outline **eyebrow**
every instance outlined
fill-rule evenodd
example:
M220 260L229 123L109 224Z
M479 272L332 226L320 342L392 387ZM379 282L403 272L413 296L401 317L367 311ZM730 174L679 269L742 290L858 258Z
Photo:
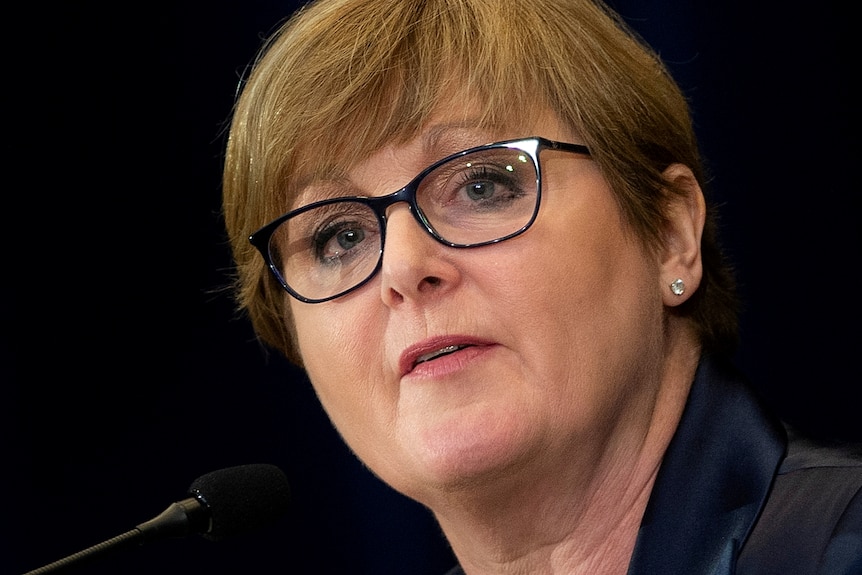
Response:
M295 186L296 192L289 205L290 210L296 209L307 204L327 199L345 196L345 190L352 187L356 187L345 170L330 165L326 172L318 171L314 173L305 175Z
M468 148L491 143L493 139L489 129L480 127L478 120L468 118L463 121L438 124L430 126L422 135L423 145L423 151L428 155L436 154L438 159Z

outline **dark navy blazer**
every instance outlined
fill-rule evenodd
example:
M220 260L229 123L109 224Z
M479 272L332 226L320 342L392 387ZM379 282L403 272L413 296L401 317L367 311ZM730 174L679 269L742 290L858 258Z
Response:
M765 411L737 370L706 357L699 366L681 422L662 463L638 535L627 575L862 575L862 454L857 448L825 446L796 436ZM464 574L458 566L446 575Z

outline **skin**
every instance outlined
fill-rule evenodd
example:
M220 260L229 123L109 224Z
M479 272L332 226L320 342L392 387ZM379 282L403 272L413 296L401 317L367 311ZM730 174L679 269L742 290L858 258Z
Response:
M543 151L544 195L538 219L525 234L497 245L457 250L439 244L417 225L405 203L391 207L382 269L370 283L342 298L313 306L291 300L302 358L322 404L347 443L372 470L391 486L433 510L467 573L625 573L639 525L659 463L679 419L697 362L699 347L685 321L666 312L696 291L701 274L699 245L704 216L703 197L689 170L675 164L664 174L690 192L672 207L666 250L650 254L626 225L598 165L587 157L552 151ZM384 195L400 188L425 166L447 154L490 141L533 135L578 143L580 139L548 113L540 114L531 131L483 133L450 112L438 114L415 140L382 149L349 171L350 193ZM405 371L413 354L456 343L472 346ZM683 296L672 295L668 285L678 277L688 286ZM298 199L301 204L315 197L314 184Z

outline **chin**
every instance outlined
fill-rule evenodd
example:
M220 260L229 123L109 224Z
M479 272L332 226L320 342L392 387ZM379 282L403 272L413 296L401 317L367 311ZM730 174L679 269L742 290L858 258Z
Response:
M533 429L514 413L502 415L475 412L452 417L436 425L410 430L406 448L411 455L412 470L422 486L445 491L462 489L468 486L479 485L508 472L534 449Z

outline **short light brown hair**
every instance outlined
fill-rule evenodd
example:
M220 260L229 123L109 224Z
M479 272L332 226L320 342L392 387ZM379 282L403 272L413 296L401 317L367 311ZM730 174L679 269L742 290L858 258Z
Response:
M264 44L236 102L225 159L223 208L236 266L235 289L239 309L247 313L260 339L299 363L286 293L265 268L261 257L247 240L250 233L289 209L299 181L327 168L346 168L389 142L407 140L418 132L439 103L455 92L465 92L481 103L484 126L514 128L546 107L582 137L615 193L628 223L649 248L660 248L668 195L676 193L661 176L670 163L685 163L705 189L706 180L686 99L658 57L604 4L590 0L531 0L527 2L503 2L499 0L317 0L300 9ZM732 275L717 242L714 214L709 213L703 240L704 277L697 292L674 312L691 318L705 350L729 354L737 340L737 299Z

